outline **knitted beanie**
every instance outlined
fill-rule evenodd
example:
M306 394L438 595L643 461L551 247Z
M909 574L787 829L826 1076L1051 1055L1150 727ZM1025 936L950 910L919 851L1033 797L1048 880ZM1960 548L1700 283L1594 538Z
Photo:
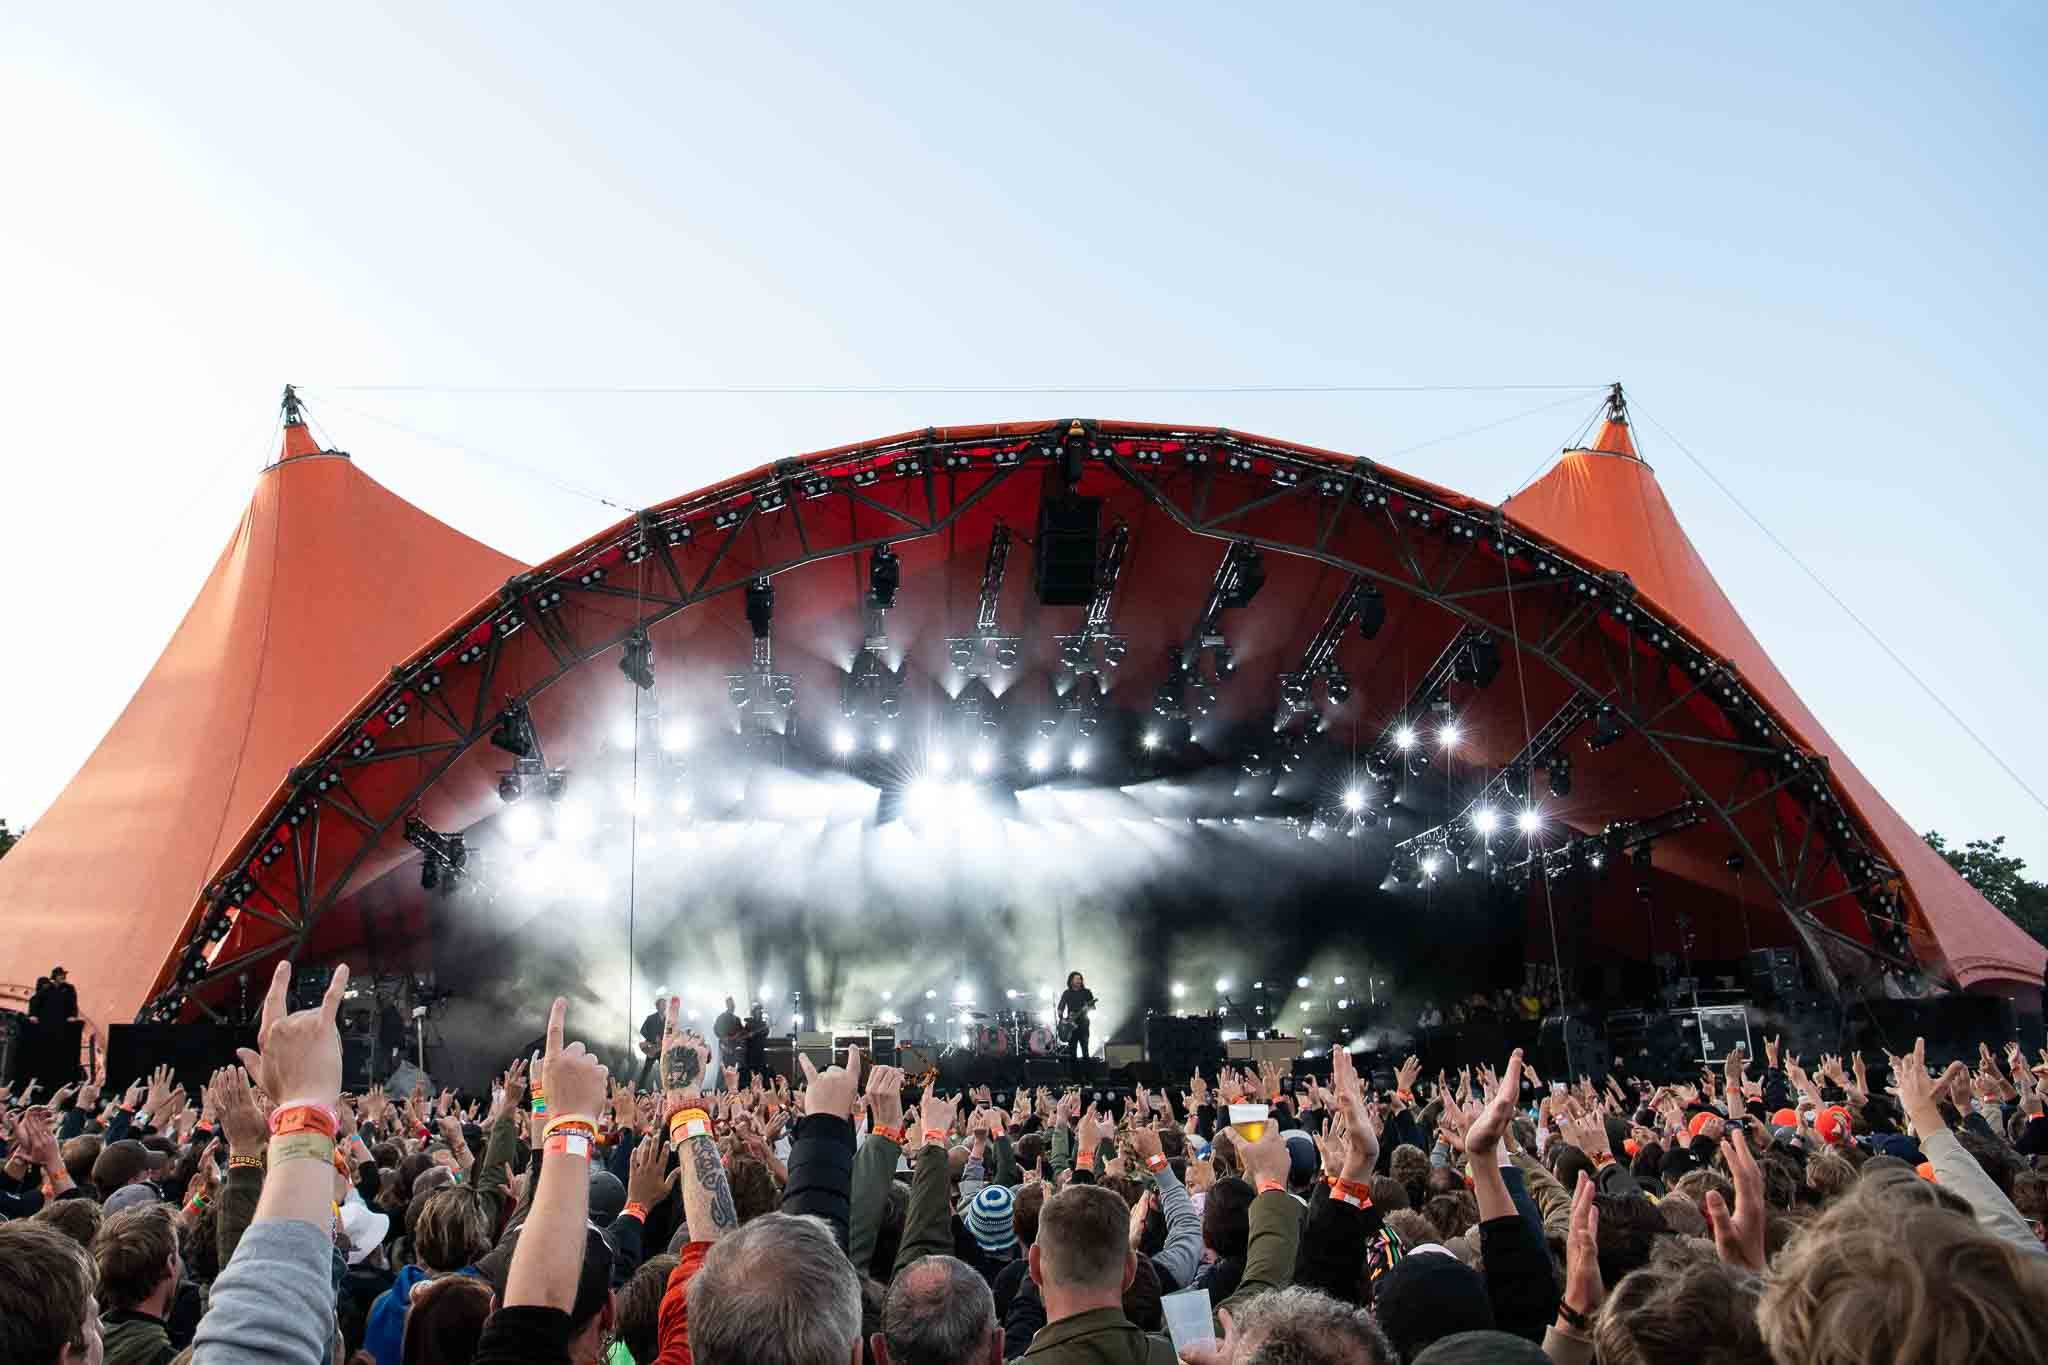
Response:
M965 1221L972 1236L983 1251L993 1253L1013 1248L1017 1241L1014 1223L1014 1194L1007 1187L991 1184L979 1191L969 1203L965 1215Z

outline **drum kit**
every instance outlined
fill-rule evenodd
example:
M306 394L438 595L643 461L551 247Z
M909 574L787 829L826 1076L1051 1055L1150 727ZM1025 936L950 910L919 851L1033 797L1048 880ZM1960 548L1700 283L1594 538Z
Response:
M1059 1052L1059 1040L1054 1030L1038 1021L1032 1010L1005 1009L992 1012L966 1010L961 1017L960 1041L946 1049L948 1055L968 1055L988 1057L1032 1056L1053 1057Z

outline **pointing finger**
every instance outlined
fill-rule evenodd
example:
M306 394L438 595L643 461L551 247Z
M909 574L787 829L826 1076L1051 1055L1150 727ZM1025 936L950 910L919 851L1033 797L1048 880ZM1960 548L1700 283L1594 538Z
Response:
M349 967L344 963L335 969L323 998L321 1009L326 1021L331 1024L336 1020L339 1006L349 979Z
M259 1044L277 1022L286 1016L287 1010L287 994L292 968L288 960L278 962L265 997L260 1019L259 1034Z
M557 996L552 1003L545 1034L546 1057L551 1059L562 1053L566 1005L566 998Z

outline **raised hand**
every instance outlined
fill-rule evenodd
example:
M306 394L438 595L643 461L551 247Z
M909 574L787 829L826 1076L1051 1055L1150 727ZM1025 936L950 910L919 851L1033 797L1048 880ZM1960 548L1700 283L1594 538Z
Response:
M1725 1061L1725 1101L1731 1117L1739 1118L1744 1116L1744 1081L1747 1060L1744 1048L1738 1045L1729 1052Z
M227 1137L230 1154L234 1156L254 1156L263 1153L269 1137L268 1121L257 1103L246 1073L240 1067L225 1067L216 1071L208 1082L206 1089L212 1107Z
M1363 1084L1357 1074L1355 1062L1349 1052L1341 1049L1332 1049L1332 1081L1338 1109L1343 1120L1346 1142L1344 1166L1340 1172L1341 1178L1362 1182L1369 1180L1377 1161L1379 1150L1378 1134L1365 1101Z
M1233 1129L1236 1136L1236 1150L1246 1176L1256 1186L1263 1181L1275 1181L1284 1187L1287 1181L1291 1160L1286 1143L1277 1124L1268 1121L1256 1143Z
M579 1043L563 1041L567 1001L557 996L551 1007L547 1027L543 1071L550 1120L565 1116L582 1116L594 1122L604 1110L609 1080L607 1068Z
M1705 1210L1721 1260L1757 1274L1765 1270L1765 1204L1761 1173L1747 1142L1737 1135L1737 1140L1722 1144L1721 1150L1735 1188L1735 1207L1732 1215L1719 1192L1711 1189L1706 1195Z
M1077 1154L1087 1154L1091 1159L1099 1147L1105 1125L1096 1105L1091 1103L1081 1115L1077 1124Z
M861 1050L856 1046L849 1046L844 1066L831 1066L821 1074L806 1054L798 1054L806 1080L806 1114L831 1114L843 1119L850 1119L861 1067Z
M944 1134L951 1132L956 1116L959 1103L958 1097L946 1099L939 1094L936 1085L926 1089L920 1101L919 1109L920 1135L933 1133ZM943 1137L935 1140L939 1145L943 1145ZM921 1135L917 1145L922 1145L924 1139Z
M334 1107L340 1093L341 1050L335 1016L350 974L346 963L336 967L320 1004L309 1010L289 1012L287 994L292 968L290 962L280 962L267 992L261 1015L257 1050L238 1049L238 1054L253 1080L278 1106L305 1103ZM168 1068L164 1069L164 1093L168 1095Z
M1492 1095L1465 1134L1465 1149L1474 1162L1482 1162L1493 1157L1510 1120L1519 1091L1522 1065L1522 1052L1518 1048L1511 1056L1506 1074L1501 1078Z
M1582 1169L1573 1196L1567 1242L1567 1268L1562 1303L1582 1318L1589 1317L1602 1305L1606 1292L1599 1266L1597 1236L1599 1214L1594 1180Z
M866 1089L867 1101L873 1124L878 1128L901 1131L904 1125L902 1093L905 1078L902 1069L892 1066L875 1065L870 1068Z
M644 1140L637 1144L630 1157L627 1185L627 1202L649 1208L660 1202L680 1179L681 1167L665 1172L667 1146L660 1141Z
M1418 1057L1410 1055L1402 1063L1398 1069L1396 1077L1396 1090L1401 1093L1412 1095L1415 1083L1421 1074L1422 1066Z

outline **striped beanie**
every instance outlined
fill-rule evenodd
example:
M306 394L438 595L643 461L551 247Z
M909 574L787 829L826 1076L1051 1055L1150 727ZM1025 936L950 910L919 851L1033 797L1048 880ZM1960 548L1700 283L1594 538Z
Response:
M1014 1224L1014 1194L1006 1187L992 1183L979 1191L967 1205L965 1221L974 1240L984 1252L995 1253L1015 1247L1017 1240Z

